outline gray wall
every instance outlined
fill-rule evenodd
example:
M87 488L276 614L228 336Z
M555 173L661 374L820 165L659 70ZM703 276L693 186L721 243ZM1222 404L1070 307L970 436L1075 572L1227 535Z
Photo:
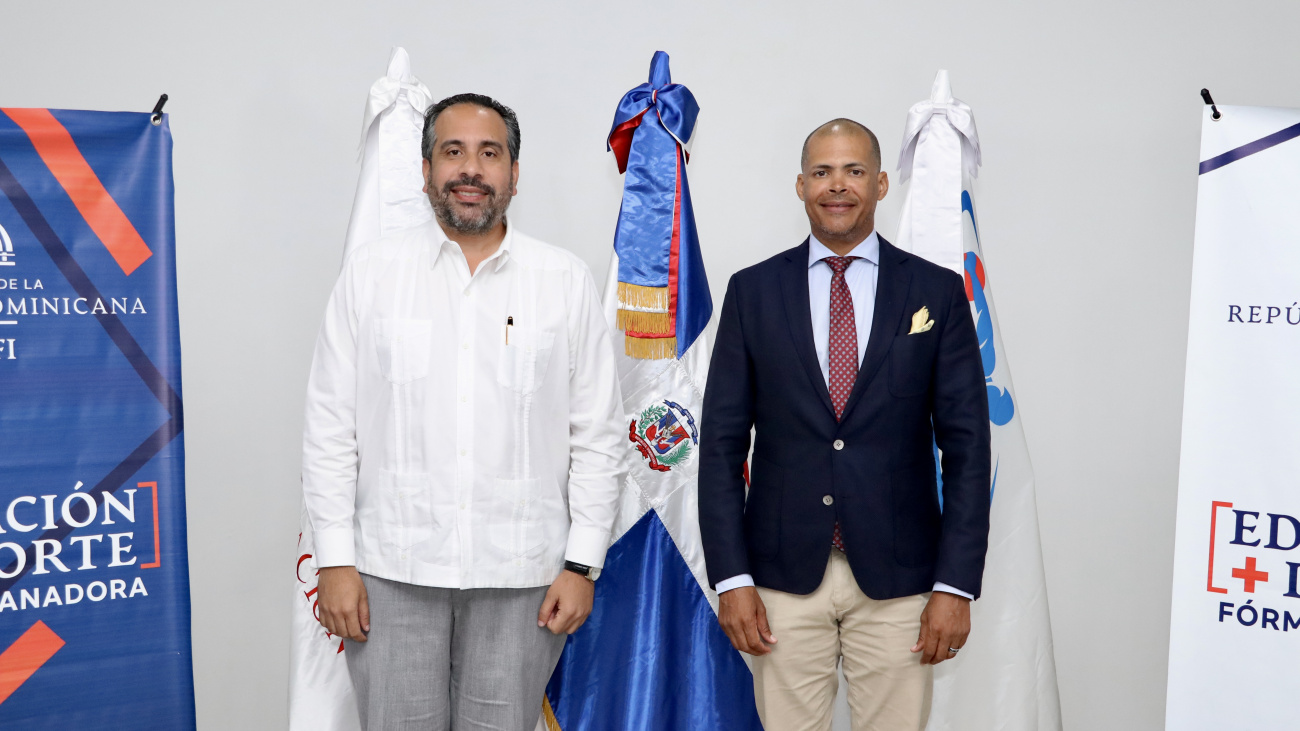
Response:
M474 89L514 105L523 124L522 177L513 219L534 235L576 251L603 275L621 186L603 142L619 95L644 79L653 50L669 51L676 80L689 84L704 108L690 171L707 267L719 302L729 273L797 243L807 229L793 186L801 138L820 121L845 114L879 132L887 163L896 159L906 108L926 96L936 68L950 68L955 94L974 107L984 147L979 222L1035 467L1063 711L1068 729L1148 729L1162 726L1177 465L1202 85L1226 103L1300 107L1298 4L1281 0L1051 3L865 2L815 6L798 3L647 2L653 13L595 3L385 3L329 1L312 3L4 3L0 51L0 105L148 111L160 92L169 92L175 150L195 669L200 729L279 729L285 725L291 572L300 505L298 471L302 402L313 337L337 267L354 186L362 104L392 45L404 45L435 96ZM891 236L901 198L896 189L884 205L879 228Z

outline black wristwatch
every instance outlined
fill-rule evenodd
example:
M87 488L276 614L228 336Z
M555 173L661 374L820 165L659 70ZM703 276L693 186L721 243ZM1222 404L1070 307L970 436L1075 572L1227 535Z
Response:
M594 582L600 577L601 569L566 560L564 567L566 571L570 571L578 574Z

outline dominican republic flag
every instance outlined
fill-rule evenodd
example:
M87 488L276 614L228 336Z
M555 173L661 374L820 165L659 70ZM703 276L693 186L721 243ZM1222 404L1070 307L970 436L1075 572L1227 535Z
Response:
M431 102L430 90L411 74L409 56L402 47L393 49L386 74L373 84L367 100L362 129L363 159L344 249L344 258L357 247L392 232L425 223L433 217L431 206L421 191L423 185L420 144L424 112ZM294 567L290 675L290 731L359 731L360 725L354 692L347 670L342 639L330 635L319 622L316 597L317 579L312 528L305 506L301 514L297 556Z
M167 116L160 114L0 108L0 440L0 699L0 729L102 731L133 728L194 729L180 360L174 255L175 243L172 139Z
M685 147L694 129L699 107L687 87L671 82L668 55L660 50L652 58L649 82L632 89L620 100L607 144L616 157L620 173L625 173L624 195L615 233L617 284L617 327L625 333L625 354L638 359L681 358L705 328L712 313L711 297L700 251L686 173L689 154Z
M903 248L963 275L980 344L988 394L994 470L990 487L991 521L983 594L971 607L972 633L960 657L937 667L929 731L958 731L968 729L1000 729L1004 731L1048 731L1061 728L1052 639L1039 536L1033 474L993 304L972 192L981 159L979 141L970 107L952 97L946 70L937 72L930 99L917 103L909 111L899 164L901 182L908 183L897 242Z
M626 356L619 356L629 463L614 538L596 589L594 611L582 628L570 638L548 688L542 726L553 731L676 731L683 728L716 731L760 731L750 672L717 623L715 594L708 588L697 512L698 427L711 346L702 334L712 312L685 175L686 145L699 109L686 87L671 83L667 54L658 51L651 62L650 82L634 88L620 101L609 143L627 177L604 302L611 322L625 332Z

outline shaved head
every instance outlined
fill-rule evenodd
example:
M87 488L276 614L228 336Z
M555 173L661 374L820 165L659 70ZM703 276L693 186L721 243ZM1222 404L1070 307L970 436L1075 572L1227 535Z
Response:
M862 124L848 119L836 119L822 125L812 132L805 141L801 156L801 171L796 180L796 192L805 207L813 233L819 241L841 256L845 256L874 230L874 215L877 203L885 197L889 187L887 173L881 170L881 155L877 137Z
M875 167L874 172L879 172L881 168L881 156L879 143L875 134L864 125L848 118L837 118L820 126L808 135L803 145L801 155L801 170L806 171L808 166L809 144L816 138L833 135L863 136L871 141L871 161Z

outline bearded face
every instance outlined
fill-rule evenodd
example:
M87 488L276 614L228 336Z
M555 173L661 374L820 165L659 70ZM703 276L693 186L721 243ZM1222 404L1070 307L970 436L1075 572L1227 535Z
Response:
M497 188L484 180L482 174L471 177L464 173L457 179L448 180L437 190L429 180L430 201L439 223L447 230L466 234L479 235L489 232L503 221L512 196L499 192Z
M424 163L425 189L438 220L448 234L454 232L469 236L484 235L501 225L515 189L519 169L509 152L507 127L501 116L493 110L470 104L456 104L442 111L434 123L431 149Z

